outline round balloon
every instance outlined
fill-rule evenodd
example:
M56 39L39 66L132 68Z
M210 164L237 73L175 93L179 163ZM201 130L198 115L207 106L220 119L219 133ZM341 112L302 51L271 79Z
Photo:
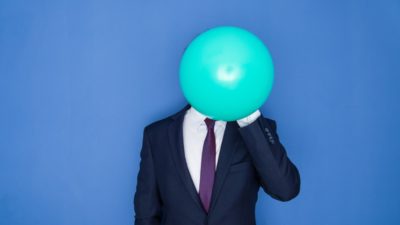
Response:
M240 119L247 116L257 110L266 100L271 90L273 82L273 63L269 52L267 48L260 39L250 32L238 27L228 26L223 26L208 30L196 37L189 45L186 49L182 57L180 65L180 84L184 95L187 100L195 109L209 117L216 120L232 121Z

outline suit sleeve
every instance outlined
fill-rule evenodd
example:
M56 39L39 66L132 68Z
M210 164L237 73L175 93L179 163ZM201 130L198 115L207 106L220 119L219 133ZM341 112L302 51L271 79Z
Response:
M285 148L280 142L276 130L276 123L273 119L269 121L262 116L261 116L252 123L244 127L239 128L239 131L247 147L257 171L261 186L265 192L275 199L282 201L288 201L297 196L300 190L300 176L298 170L288 157Z
M143 137L142 148L140 154L141 159L140 162L140 166L137 178L136 191L134 197L135 223L135 225L159 225L161 220L161 201L156 181L153 158L152 156L150 142L148 138L148 133L146 128L143 133Z

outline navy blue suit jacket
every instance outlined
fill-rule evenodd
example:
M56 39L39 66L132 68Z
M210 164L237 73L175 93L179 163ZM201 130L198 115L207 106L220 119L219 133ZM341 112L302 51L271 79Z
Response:
M256 121L245 127L240 127L236 121L227 122L216 170L210 208L208 213L203 209L200 198L196 190L185 161L183 145L182 124L186 110L190 107L189 103L176 114L155 122L145 127L143 135L143 143L140 155L141 159L134 199L135 225L255 225L255 209L259 188L272 197L281 201L289 201L299 194L300 186L300 178L298 170L288 157L284 148L276 132L276 121L260 116Z

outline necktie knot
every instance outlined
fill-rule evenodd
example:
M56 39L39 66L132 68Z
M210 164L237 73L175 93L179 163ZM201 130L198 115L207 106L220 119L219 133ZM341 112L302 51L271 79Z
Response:
M215 120L208 118L207 118L204 120L206 124L208 129L213 129L215 124Z

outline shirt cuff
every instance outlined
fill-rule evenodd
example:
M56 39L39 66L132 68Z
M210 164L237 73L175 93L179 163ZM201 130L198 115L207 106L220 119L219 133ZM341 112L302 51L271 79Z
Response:
M257 110L248 116L241 119L237 120L237 124L238 123L240 127L244 127L250 124L256 120L261 114L261 113L257 108Z

